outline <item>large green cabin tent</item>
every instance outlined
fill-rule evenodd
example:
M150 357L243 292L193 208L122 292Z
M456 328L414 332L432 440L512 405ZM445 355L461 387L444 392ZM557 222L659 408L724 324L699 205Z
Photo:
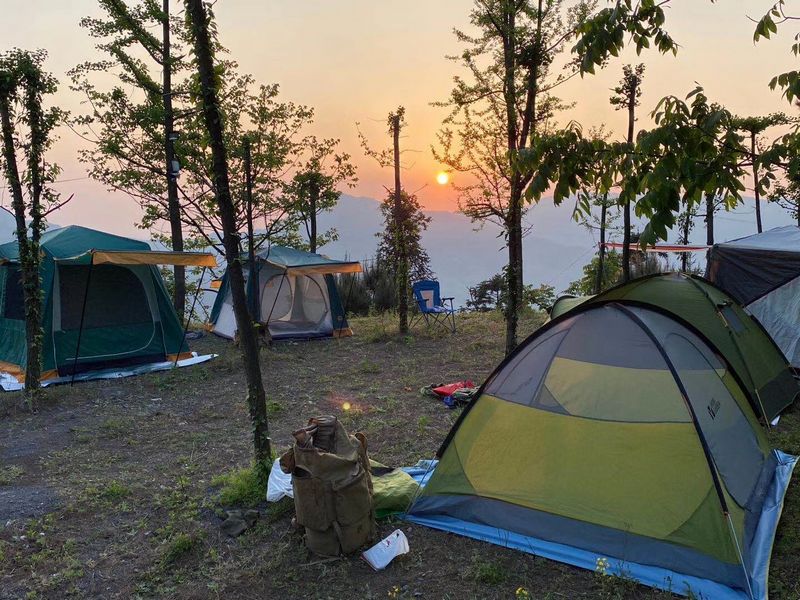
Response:
M43 294L43 381L106 369L128 367L190 357L189 350L183 338L183 327L173 307L158 269L157 264L213 265L213 255L153 251L147 243L78 226L69 226L44 232L41 239L41 278ZM0 245L0 372L23 383L26 365L25 317L17 241Z
M287 247L272 245L256 253L255 276L253 281L249 280L250 269L245 262L244 272L247 283L246 290L251 307L257 321L266 324L273 339L304 339L352 335L345 314L345 308L339 295L334 275L338 273L357 273L362 271L361 263L355 261L337 260L318 254ZM230 339L234 338L237 330L227 269L219 285L217 297L211 311L209 327L215 334Z
M771 450L748 395L723 353L698 331L660 308L613 300L586 303L552 321L531 336L495 370L460 417L439 451L440 461L406 516L411 521L590 569L625 576L651 586L702 599L766 599L769 559L785 493L797 458Z
M553 319L579 306L615 301L651 308L668 313L697 332L717 350L731 366L731 376L738 378L741 386L746 391L756 414L770 422L795 400L800 389L787 360L770 336L756 319L749 314L725 292L703 277L680 273L664 273L644 277L612 288L596 296L588 297L563 297L557 301L551 312Z

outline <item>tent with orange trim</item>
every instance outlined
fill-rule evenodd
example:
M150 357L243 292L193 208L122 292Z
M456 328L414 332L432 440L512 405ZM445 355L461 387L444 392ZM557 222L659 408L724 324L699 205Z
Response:
M43 295L43 380L51 380L110 369L125 369L193 357L184 339L182 325L173 307L157 265L166 264L206 267L216 266L211 254L153 251L147 243L78 226L69 226L44 233L41 240L41 276ZM14 241L0 245L0 371L4 376L23 384L27 360L24 307L18 244Z
M257 321L267 325L272 339L303 339L350 336L352 332L346 319L345 307L339 295L334 275L359 273L363 270L360 262L334 259L318 254L287 247L273 245L257 253L252 270L248 264L244 270L247 281L247 295L251 311ZM227 271L218 285L212 284L212 289L217 288L218 294L210 315L209 329L219 336L234 339L237 330L229 279ZM251 269L255 275L250 281Z

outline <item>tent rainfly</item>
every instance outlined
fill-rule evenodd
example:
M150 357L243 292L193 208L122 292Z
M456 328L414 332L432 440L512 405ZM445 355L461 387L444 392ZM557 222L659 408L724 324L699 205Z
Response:
M707 277L726 291L756 317L773 338L793 367L800 369L800 227L791 225L777 228L758 234L714 245L711 251L707 268Z
M244 272L247 282L248 300L258 322L267 323L272 339L311 338L352 335L336 285L334 273L360 273L362 269L360 262L335 260L324 256L291 248L272 245L256 254L255 279L251 282L249 276L250 269L245 265ZM215 334L232 339L236 334L236 325L227 270L219 285L217 298L212 309L209 327Z
M216 265L211 254L153 251L147 243L78 226L69 226L45 232L41 239L41 277L44 296L43 330L43 381L54 381L79 374L88 379L90 374L110 369L128 369L193 357L185 343L182 326L169 298L156 264L176 264L207 267ZM27 358L23 299L18 245L16 241L0 245L0 373L23 384Z
M644 584L694 597L722 600L766 599L769 558L787 487L797 459L771 448L747 395L723 353L695 329L660 308L624 301L586 302L540 328L501 363L457 421L439 451L439 463L406 516L407 520L590 569L630 577Z

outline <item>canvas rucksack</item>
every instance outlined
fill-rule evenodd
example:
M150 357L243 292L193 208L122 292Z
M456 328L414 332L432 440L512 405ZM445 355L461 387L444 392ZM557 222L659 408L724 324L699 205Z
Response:
M309 549L320 555L335 556L354 552L374 539L375 527L372 497L372 485L366 448L366 439L363 434L349 435L335 416L311 418L307 426L293 433L296 441L292 449L281 457L281 468L285 473L291 472L297 523L305 528L305 540Z

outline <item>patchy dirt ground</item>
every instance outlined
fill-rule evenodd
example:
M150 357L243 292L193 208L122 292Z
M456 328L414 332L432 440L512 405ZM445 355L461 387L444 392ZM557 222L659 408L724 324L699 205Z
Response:
M401 526L409 538L412 553L395 561L387 570L376 574L359 557L324 562L310 555L291 526L292 502L258 505L262 518L255 528L235 540L220 533L222 509L213 477L250 464L251 448L243 379L235 349L227 341L206 337L193 343L194 350L221 354L215 361L186 369L119 380L93 382L50 388L34 414L22 408L19 394L0 395L0 598L453 598L667 598L665 594L528 555L404 523L380 522L381 535ZM458 415L418 392L423 384L471 378L480 383L502 358L503 324L497 315L463 315L456 336L417 330L405 339L395 334L396 323L388 316L354 320L355 338L279 345L262 351L273 442L279 451L290 445L290 432L314 414L339 414L349 431L366 431L372 457L388 465L405 465L431 457ZM790 492L772 564L771 583L774 598L800 598L800 494L795 484ZM800 421L796 408L773 434L777 445L789 452L800 452ZM531 318L523 323L523 331L532 331L541 319ZM345 400L354 407L347 413L340 409Z

